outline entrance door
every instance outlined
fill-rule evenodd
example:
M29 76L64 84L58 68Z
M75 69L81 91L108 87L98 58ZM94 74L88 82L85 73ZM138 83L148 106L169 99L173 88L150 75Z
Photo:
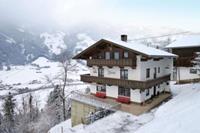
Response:
M157 69L158 68L154 67L154 80L157 76Z

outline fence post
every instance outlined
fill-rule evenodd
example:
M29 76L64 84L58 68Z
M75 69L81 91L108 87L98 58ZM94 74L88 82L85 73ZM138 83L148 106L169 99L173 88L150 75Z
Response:
M61 125L61 133L63 133L63 127Z

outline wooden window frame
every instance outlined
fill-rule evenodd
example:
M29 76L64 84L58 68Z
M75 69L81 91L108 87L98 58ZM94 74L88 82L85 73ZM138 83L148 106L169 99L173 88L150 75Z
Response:
M96 87L96 91L99 92L106 92L106 86L104 85L97 85Z
M146 78L150 78L150 68L147 68L146 71Z
M130 97L131 93L130 92L130 88L127 88L119 86L118 89L118 95L121 96Z
M120 71L120 79L128 80L128 69L121 68ZM126 75L127 73L127 77Z
M118 60L120 59L120 52L118 51L114 51L113 54L113 59ZM118 53L118 58L116 58L115 53Z

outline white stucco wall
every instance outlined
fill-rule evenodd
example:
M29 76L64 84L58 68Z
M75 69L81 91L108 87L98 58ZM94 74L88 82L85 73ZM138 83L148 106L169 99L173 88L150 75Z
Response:
M110 68L105 66L103 67L104 69L104 77L115 78L119 79L120 77L120 68L118 67L114 67Z
M141 103L142 102L141 93L140 95L140 90L138 89L134 89L136 90L131 89L131 93L130 91L131 97L130 98L132 102Z
M90 84L90 88L89 86L90 90L90 92L94 94L96 93L96 84Z
M171 58L165 58L161 60L157 61L150 60L146 61L141 61L141 56L137 56L137 65L135 69L133 69L130 67L125 67L123 68L128 69L128 79L131 80L139 80L143 81L151 79L153 79L154 73L154 69L156 66L157 72L157 77L160 77L169 74L173 75L173 59ZM120 67L115 66L115 67L110 68L106 66L103 66L104 70L104 77L112 78L116 78L119 79L120 77ZM91 76L98 76L98 67L96 66L92 66L94 67L90 67L90 72ZM150 77L148 78L146 78L146 69L149 68L150 68ZM160 67L160 73L158 73L158 67Z
M114 98L118 98L118 86L106 86L106 96Z
M190 71L191 67L178 67L177 70L177 80L179 80L178 72L179 73L180 71L180 80L184 80L191 79L200 78L200 76L198 74L194 74L190 73Z
M151 60L146 61L142 61L138 63L140 68L140 73L141 77L140 80L144 81L146 80L153 79L154 73L154 69L156 66L157 72L157 77L159 77L169 74L171 74L172 76L173 72L172 74L173 70L173 59L171 58L167 58L167 57L158 61L153 61L153 59ZM149 68L150 68L150 77L148 78L146 78L146 69ZM160 73L158 73L158 67L160 67Z
M98 76L98 67L96 66L91 66L93 67L89 67L90 75L93 76Z

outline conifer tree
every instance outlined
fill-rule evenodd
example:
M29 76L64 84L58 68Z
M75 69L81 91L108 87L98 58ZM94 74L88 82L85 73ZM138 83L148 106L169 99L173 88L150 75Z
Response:
M15 129L15 115L14 111L16 106L15 102L15 98L14 100L13 97L11 93L9 91L9 93L4 102L3 107L3 114L4 112L3 120L5 132L14 133Z

